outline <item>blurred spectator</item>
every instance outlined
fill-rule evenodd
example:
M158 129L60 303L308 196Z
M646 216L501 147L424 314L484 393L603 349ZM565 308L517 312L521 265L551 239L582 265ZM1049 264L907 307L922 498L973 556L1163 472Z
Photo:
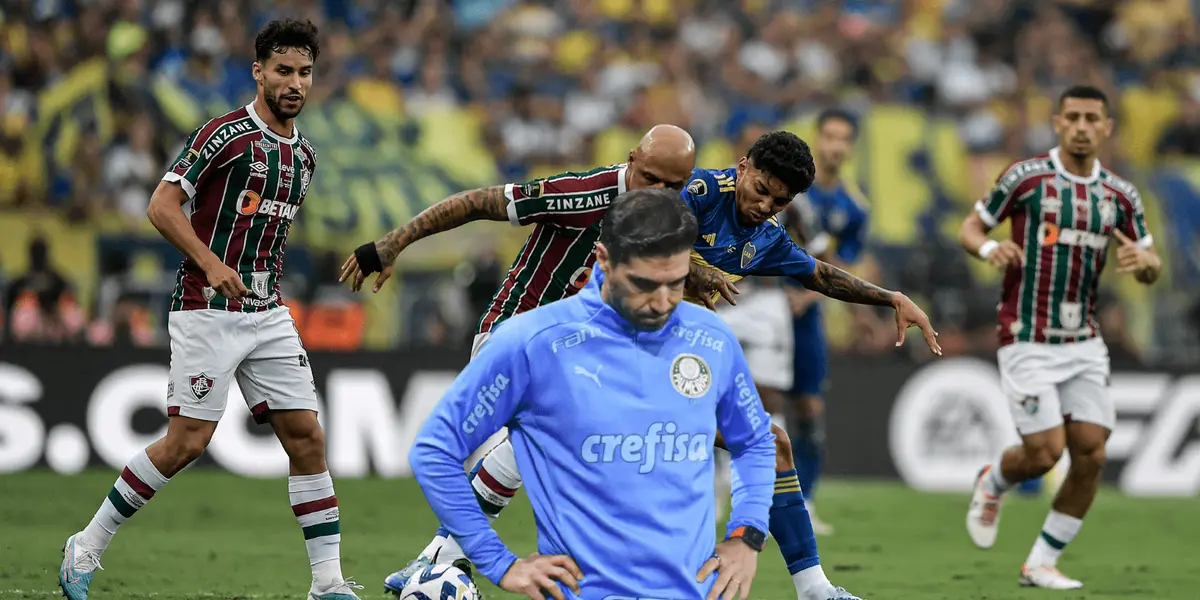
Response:
M51 264L48 245L43 237L36 237L31 241L28 251L28 269L26 273L13 281L7 289L5 312L8 317L10 339L15 341L60 343L72 340L79 334L84 324L83 315L75 301L68 283Z
M1188 98L1183 104L1179 120L1167 126L1164 134L1156 146L1157 153L1161 155L1181 155L1195 157L1200 157L1200 102L1193 98Z
M153 125L147 116L141 115L132 120L127 136L109 151L105 159L103 175L106 189L112 194L117 209L132 222L144 217L149 203L150 195L162 175L164 161L157 158L154 153Z

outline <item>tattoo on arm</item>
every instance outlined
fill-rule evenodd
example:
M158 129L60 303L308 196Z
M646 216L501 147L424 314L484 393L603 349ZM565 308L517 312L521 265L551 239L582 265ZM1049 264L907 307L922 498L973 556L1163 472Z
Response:
M894 293L852 275L832 265L816 260L816 267L811 275L801 280L805 287L837 300L851 303L881 306L891 306L893 299Z
M391 231L375 244L383 265L390 265L404 248L418 240L435 234L453 229L472 221L484 219L499 221L507 220L507 200L504 194L504 186L494 186L457 193L439 202L423 211L402 227Z

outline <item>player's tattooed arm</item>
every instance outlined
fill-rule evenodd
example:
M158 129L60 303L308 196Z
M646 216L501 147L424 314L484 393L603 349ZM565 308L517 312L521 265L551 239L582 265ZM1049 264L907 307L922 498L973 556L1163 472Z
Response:
M839 268L818 260L812 274L800 280L806 288L838 300L851 303L881 306L891 306L894 310L898 337L897 346L902 346L905 340L905 332L911 326L919 326L930 350L940 356L942 351L936 339L938 334L933 328L927 315L904 294L887 290L856 277Z
M469 222L479 220L508 221L507 207L508 201L504 193L505 186L494 186L465 191L450 196L424 210L405 225L392 231L375 243L382 263L386 265L392 264L403 249L420 239L459 227Z
M812 274L800 281L805 287L834 299L850 303L883 306L892 306L895 299L895 292L887 290L854 276L839 268L828 263L818 260Z

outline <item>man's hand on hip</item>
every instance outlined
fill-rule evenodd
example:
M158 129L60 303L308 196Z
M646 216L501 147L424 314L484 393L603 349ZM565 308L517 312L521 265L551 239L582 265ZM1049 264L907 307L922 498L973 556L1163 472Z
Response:
M714 571L719 575L708 596L706 600L715 600L719 597L725 600L735 599L746 600L756 573L758 553L738 537L717 544L714 556L705 563L697 577L697 582L704 582Z
M534 600L544 600L547 593L557 600L566 600L557 583L562 582L572 589L576 594L580 594L579 580L583 578L583 574L573 559L565 555L544 556L534 552L530 557L516 560L498 584L505 591L524 595Z

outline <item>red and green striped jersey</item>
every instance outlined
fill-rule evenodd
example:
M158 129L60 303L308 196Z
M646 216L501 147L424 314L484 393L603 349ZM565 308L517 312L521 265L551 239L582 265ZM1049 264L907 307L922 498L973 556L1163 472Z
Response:
M316 166L316 154L310 143L296 129L290 139L271 132L250 104L207 122L193 133L163 180L180 184L190 199L190 219L194 232L227 265L239 273L252 296L240 299L226 299L209 287L205 273L186 258L180 266L171 304L171 311L206 309L246 312L264 311L282 305L279 288L287 235L303 201Z
M1087 178L1068 173L1061 161L1058 147L1044 155L1014 163L1000 176L989 196L976 203L976 210L989 229L1010 218L1013 241L1024 250L1026 260L1023 266L1009 269L1005 275L999 309L999 335L1001 346L1015 342L1070 343L1091 339L1099 334L1094 312L1100 275L1104 267L1112 232L1117 229L1146 249L1154 242L1146 227L1141 199L1134 185L1096 163Z
M626 189L626 169L624 163L581 172L568 172L519 184L506 184L509 220L515 226L535 225L533 230L512 264L504 282L493 298L489 309L480 320L478 333L490 332L497 324L514 315L575 294L587 284L595 261L594 244L599 240L601 220L611 202Z

